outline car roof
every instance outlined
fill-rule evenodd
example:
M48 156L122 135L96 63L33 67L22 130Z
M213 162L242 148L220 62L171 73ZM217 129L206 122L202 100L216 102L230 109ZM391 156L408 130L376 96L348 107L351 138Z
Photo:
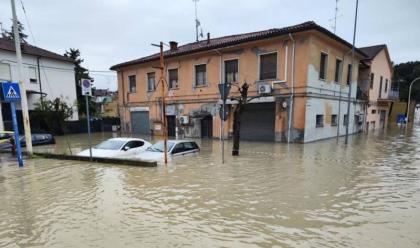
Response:
M188 142L192 142L197 143L195 141L191 140L168 140L168 142L173 142L177 144L178 143Z
M138 138L131 138L123 137L120 137L116 138L111 138L107 140L123 141L144 141L145 143L145 140Z

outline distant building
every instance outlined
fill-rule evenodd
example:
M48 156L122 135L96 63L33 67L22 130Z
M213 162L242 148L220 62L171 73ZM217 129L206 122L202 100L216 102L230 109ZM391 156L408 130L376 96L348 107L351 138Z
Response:
M23 63L23 71L22 71L26 86L29 110L34 110L35 104L40 101L41 95L46 99L51 100L57 98L62 98L69 106L73 106L73 115L69 120L78 120L75 79L74 67L73 60L64 56L48 51L44 49L27 44L21 44ZM12 81L16 82L19 80L16 56L14 42L5 38L0 38L0 81ZM0 106L0 131L5 127L10 127L11 118L9 105L3 102ZM17 108L20 109L20 103Z
M237 87L246 82L250 84L249 97L261 96L247 105L242 115L241 132L241 139L285 142L289 139L293 142L308 142L345 135L345 124L349 121L349 134L359 132L363 129L364 117L364 102L356 98L359 61L365 58L365 54L356 48L354 63L355 69L351 70L351 44L322 27L313 22L306 22L298 25L282 28L208 39L179 46L174 42L170 42L170 49L164 52L165 62L165 74L168 90L164 93L168 103L166 109L169 136L174 136L178 133L190 137L218 137L222 134L226 137L231 136L233 129L233 115L231 111L225 126L225 130L221 130L220 119L218 113L220 105L218 83L233 83L231 95L238 95ZM115 65L110 68L118 72L119 111L123 130L134 133L145 134L162 134L162 117L161 94L159 81L159 54L154 54L149 56ZM350 85L352 89L350 111L350 116L347 116L347 97ZM237 102L228 100L231 110Z
M364 47L360 48L368 57L362 61L359 68L360 72L359 83L363 89L361 90L368 98L368 103L366 120L366 130L381 129L387 127L391 106L394 101L398 101L399 95L398 89L394 88L392 83L393 65L386 45L376 45L374 46Z
M93 91L94 102L95 102L98 108L98 113L103 117L117 117L119 116L118 109L118 96L117 92L110 91L107 89L98 89L94 88Z

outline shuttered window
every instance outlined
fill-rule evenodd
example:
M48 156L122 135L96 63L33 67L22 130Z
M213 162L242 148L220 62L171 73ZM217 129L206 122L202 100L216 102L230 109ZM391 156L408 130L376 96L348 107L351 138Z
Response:
M11 75L10 66L9 64L1 63L0 64L0 80L5 81L10 81L11 79Z
M335 82L339 83L341 82L342 68L342 61L340 59L336 59L335 77Z
M321 52L320 61L320 69L319 78L323 80L326 80L327 65L328 59L328 54Z
M231 60L225 61L225 82L228 83L234 83L238 82L238 61L236 58L235 60Z
M200 65L195 65L195 78L196 86L201 86L206 85L206 64L202 64Z
M276 79L277 77L277 53L268 53L270 54L266 54L260 55L260 80Z

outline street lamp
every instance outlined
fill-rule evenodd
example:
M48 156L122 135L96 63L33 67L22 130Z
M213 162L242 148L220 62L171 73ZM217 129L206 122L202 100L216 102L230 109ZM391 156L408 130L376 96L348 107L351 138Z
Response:
M420 77L418 77L414 79L410 84L409 91L408 102L407 111L406 124L408 127L409 117L409 112L411 97L411 93L412 85L418 80L420 80Z

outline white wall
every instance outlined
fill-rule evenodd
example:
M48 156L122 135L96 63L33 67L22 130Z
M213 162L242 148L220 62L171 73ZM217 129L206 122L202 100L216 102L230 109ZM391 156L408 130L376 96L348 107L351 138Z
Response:
M27 91L33 91L40 92L40 80L42 87L42 92L48 95L44 98L51 100L57 98L61 98L65 100L69 106L73 106L73 115L69 120L78 120L76 89L75 85L74 68L73 63L45 58L40 58L40 71L41 77L39 80L39 76L37 64L37 58L34 56L23 54L23 75L26 85ZM18 81L18 71L15 53L7 51L0 50L0 63L6 64L10 65L11 76L10 81ZM39 102L40 98L40 94L32 94L28 93L28 106L31 111L35 108L35 103ZM30 67L35 67L36 71L37 83L30 83ZM19 105L17 109L21 109Z

